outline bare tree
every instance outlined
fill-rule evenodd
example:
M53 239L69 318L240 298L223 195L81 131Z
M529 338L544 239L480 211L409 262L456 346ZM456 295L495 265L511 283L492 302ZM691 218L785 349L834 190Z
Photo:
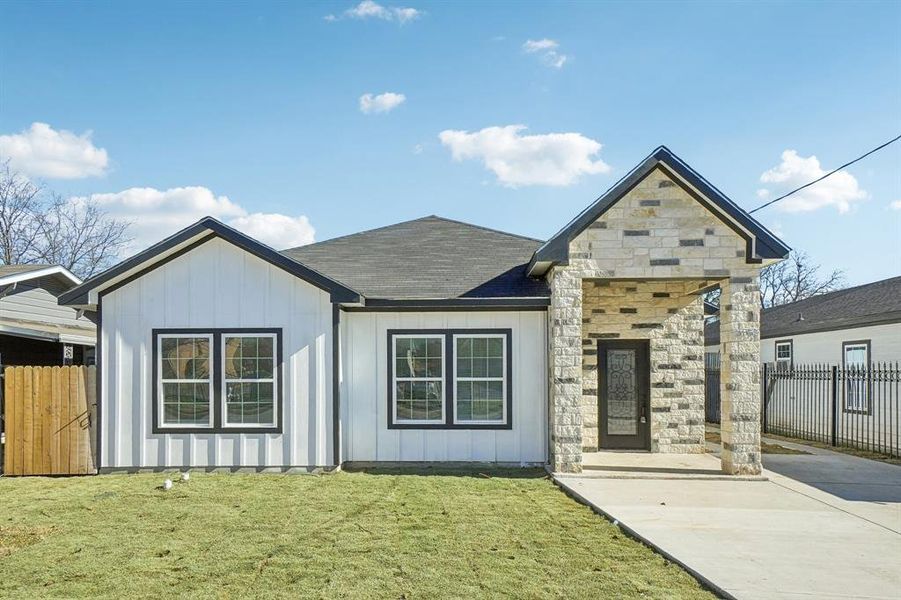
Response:
M793 302L840 289L844 284L844 275L843 271L836 269L825 275L820 274L821 267L813 262L805 252L792 251L787 259L763 269L760 276L761 300L762 307L767 308Z
M8 161L0 165L0 260L4 264L15 264L35 262L35 252L40 234L39 220L35 216L40 214L42 202L41 197L43 190L23 176L11 170Z
M110 217L96 203L81 199L66 200L45 190L42 186L11 170L7 161L0 170L0 264L60 264L82 278L87 278L110 266L130 241L128 234L129 222Z
M41 215L39 220L40 240L36 253L42 263L60 264L81 277L87 278L107 268L115 263L121 250L131 240L127 236L128 222L110 217L97 204L90 201L72 200L66 201L55 195L52 202Z
M809 256L805 252L792 251L787 259L762 269L760 273L760 296L762 309L802 300L817 295L841 289L844 284L844 272L836 269L824 277L819 274L821 267L813 263ZM704 295L705 301L719 307L720 290L716 289Z

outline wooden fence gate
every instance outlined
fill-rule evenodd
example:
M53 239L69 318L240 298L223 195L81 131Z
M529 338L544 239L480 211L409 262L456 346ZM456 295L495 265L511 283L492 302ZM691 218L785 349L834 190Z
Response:
M50 367L27 367L7 367L4 372L5 436L4 461L4 474L8 476L23 475L66 475L95 473L93 427L96 402L96 366Z

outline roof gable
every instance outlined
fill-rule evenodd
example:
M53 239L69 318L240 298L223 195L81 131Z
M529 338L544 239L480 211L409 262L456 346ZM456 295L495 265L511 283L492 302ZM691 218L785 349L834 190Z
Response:
M0 265L0 287L3 287L21 282L48 277L52 277L67 289L80 284L81 280L67 269L61 265L57 265L37 264L39 265Z
M789 247L664 146L661 146L562 229L536 250L529 264L529 274L542 275L552 264L567 263L569 259L569 245L571 241L600 217L653 171L659 169L709 211L747 241L746 261L759 262L764 259L782 259L790 252Z
M201 220L107 270L63 294L59 299L60 304L76 306L94 306L98 295L121 286L166 263L215 237L222 239L330 293L333 302L360 302L362 297L360 293L275 250L211 217L206 217Z
M541 241L433 215L284 251L286 255L296 259L361 292L367 299L367 306L372 299L421 300L470 299L474 302L490 298L546 298L549 294L546 281L527 277L526 266Z

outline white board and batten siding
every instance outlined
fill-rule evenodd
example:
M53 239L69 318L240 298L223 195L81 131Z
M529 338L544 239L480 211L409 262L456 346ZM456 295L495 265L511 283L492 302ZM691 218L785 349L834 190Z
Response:
M792 340L793 362L797 364L825 363L836 365L843 365L843 342L870 341L870 362L901 362L901 323L886 324L784 336L761 340L761 361L769 364L775 360L775 341Z
M520 464L545 464L547 456L547 416L546 313L542 311L505 312L474 311L470 312L346 312L342 314L342 380L341 387L343 460L351 462L490 462ZM388 329L490 329L507 328L513 330L509 358L512 362L512 429L502 430L429 429L388 429Z
M328 293L217 237L152 270L102 297L101 357L102 467L107 469L179 467L326 467L334 463L332 433L332 307ZM283 369L282 374L283 421L281 433L152 433L152 329L169 328L249 328L282 328Z

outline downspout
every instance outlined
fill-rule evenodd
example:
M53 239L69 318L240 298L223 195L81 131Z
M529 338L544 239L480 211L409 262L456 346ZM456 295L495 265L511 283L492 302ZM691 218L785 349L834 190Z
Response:
M340 334L340 306L336 303L332 303L332 381L333 409L332 429L333 443L333 461L336 470L340 470L342 463L341 457L340 414L340 347L341 343Z

